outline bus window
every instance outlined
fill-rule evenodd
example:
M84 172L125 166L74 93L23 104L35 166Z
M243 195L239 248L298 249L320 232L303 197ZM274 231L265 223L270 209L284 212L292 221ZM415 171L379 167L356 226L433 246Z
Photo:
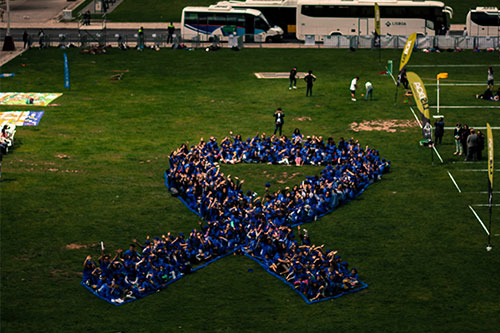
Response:
M209 14L208 17L208 25L215 26L225 26L227 23L226 16L228 15L215 13L216 14Z
M196 13L186 12L185 15L185 24L197 24L198 22L198 14Z
M207 21L207 13L198 13L198 19L197 24L199 25L199 29L202 31L206 32L210 31L208 30Z
M263 30L261 31L266 32L270 29L270 25L268 23L262 16L255 17L255 29L258 30Z
M434 31L435 29L435 27L434 22L430 20L426 20L426 29Z
M492 14L485 12L471 12L471 21L476 24L482 26L500 26L500 16L497 14Z

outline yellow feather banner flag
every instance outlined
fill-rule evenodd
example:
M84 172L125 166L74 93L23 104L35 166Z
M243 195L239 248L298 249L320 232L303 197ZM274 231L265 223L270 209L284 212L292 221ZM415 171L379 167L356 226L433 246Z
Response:
M494 152L493 137L491 128L488 122L487 125L487 132L488 152L488 174L490 186L490 190L494 189L493 188L493 183L494 163Z
M375 22L375 31L378 36L380 36L380 9L377 3L374 4Z
M422 119L422 131L424 139L431 140L432 138L432 128L430 122L429 104L427 95L425 87L420 77L416 73L412 72L408 72L407 75L408 81L409 81L413 96L417 105L417 107Z
M401 58L399 70L401 73L401 71L406 65L408 63L412 53L416 39L416 33L412 33L409 37L406 43L402 53Z

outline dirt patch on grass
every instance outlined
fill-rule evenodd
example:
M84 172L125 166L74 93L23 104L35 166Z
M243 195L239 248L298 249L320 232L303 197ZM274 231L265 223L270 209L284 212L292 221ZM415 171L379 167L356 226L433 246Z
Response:
M98 243L94 243L89 245L87 244L83 244L71 243L64 246L69 250L74 250L85 249L90 247L94 247L99 245Z
M283 172L280 174L276 175L266 174L266 178L268 178L272 180L279 179L275 181L280 184L283 184L291 180L297 176L302 174L300 172L296 172L292 173L289 175L288 172Z
M305 116L301 117L296 117L291 120L300 121L312 121L311 117Z
M69 159L72 157L69 155L62 154L58 154L54 156L57 158L64 159Z
M391 120L380 120L364 121L360 123L354 122L350 124L350 129L356 132L363 131L383 131L393 133L398 131L403 132L408 128L418 127L417 121L413 120L403 120L393 119Z

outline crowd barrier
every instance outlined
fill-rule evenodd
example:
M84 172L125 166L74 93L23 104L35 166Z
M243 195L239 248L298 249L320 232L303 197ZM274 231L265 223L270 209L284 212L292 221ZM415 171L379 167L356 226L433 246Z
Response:
M246 46L257 47L275 47L279 48L289 45L293 47L310 46L321 48L352 48L366 49L375 48L373 35L361 36L325 35L318 39L322 40L317 42L317 36L308 35L305 41L288 41L275 43L267 42L257 35L243 35L226 38L219 44L223 47L235 47L242 48ZM45 32L44 43L47 47L55 47L66 44L72 44L78 47L85 47L91 45L109 45L116 46L120 41L130 47L135 47L138 43L137 32L131 30L116 32L104 30L84 30L65 33L55 33L49 30ZM451 49L495 49L500 50L500 36L419 36L416 41L415 46L420 49L428 48ZM167 43L168 33L164 30L159 31L147 31L144 35L144 42L146 46L171 47L172 43ZM407 41L408 36L387 36L380 36L381 49L402 49ZM205 41L198 37L186 41L176 36L174 44L182 43L193 48L211 46L215 41ZM35 31L29 31L33 47L39 47L39 39ZM22 42L22 33L13 33L12 36L15 41ZM0 39L5 38L0 32Z

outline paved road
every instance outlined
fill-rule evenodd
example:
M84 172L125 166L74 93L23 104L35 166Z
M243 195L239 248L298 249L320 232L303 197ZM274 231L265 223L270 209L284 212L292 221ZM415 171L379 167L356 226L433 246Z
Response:
M76 6L84 0L73 1L61 0L17 0L13 1L10 1L10 5L11 15L10 13L11 24L18 23L25 24L46 23L56 18L61 13L63 9L72 8L76 8ZM7 12L4 15L4 20L7 21Z

